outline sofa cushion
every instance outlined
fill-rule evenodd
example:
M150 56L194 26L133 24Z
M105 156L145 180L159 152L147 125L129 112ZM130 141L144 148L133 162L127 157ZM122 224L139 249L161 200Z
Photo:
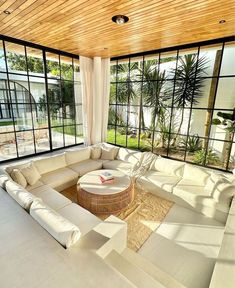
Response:
M27 182L24 176L19 169L13 169L10 175L13 180L24 188L26 188L27 184Z
M187 179L183 179L179 181L179 183L174 187L173 192L173 194L179 197L196 209L198 208L198 209L202 206L207 206L213 208L214 210L219 209L220 211L227 212L228 210L228 203L224 202L216 203L215 199L211 196L210 192L204 189L204 185L200 185L200 183L198 182L192 182L192 180Z
M3 169L0 169L0 187L4 189L5 189L5 185L8 180L12 180L10 178Z
M72 186L72 185L76 184L78 178L78 174L74 171L73 170L66 167L64 168L58 169L42 175L41 180L44 184L46 184L55 189L58 191L61 191L68 187Z
M39 180L40 181L38 181L33 185L27 185L26 188L27 191L30 191L43 185L46 185L44 183Z
M105 169L118 170L123 172L127 174L129 174L131 171L134 165L128 162L127 162L120 160L115 160L111 161L108 161L103 163L103 168Z
M32 204L30 208L30 215L46 230L62 245L67 248L68 248L76 243L79 239L81 235L79 228L69 221L63 217L40 200L35 200Z
M26 210L29 211L29 209L34 200L37 199L36 196L35 196L23 188L23 187L16 183L11 180L10 180L6 182L6 190L11 197L22 207Z
M96 170L102 169L102 165L103 163L102 161L98 161L90 159L89 159L69 166L69 168L75 171L80 176L81 176L91 171Z
M175 186L180 180L181 178L171 175L167 175L166 173L158 171L150 170L149 170L140 178L142 178L146 181L147 181L162 189L167 192L172 193Z
M159 156L159 157L156 158L150 166L150 170L154 170L162 172L168 175L176 176L178 177L182 177L185 163L169 159L165 158Z
M37 169L41 175L58 169L63 168L67 166L65 159L65 155L64 153L58 155L40 159L39 160L35 160L34 163Z
M183 175L183 179L186 179L191 180L194 182L198 182L198 185L202 185L202 186L206 185L206 183L210 175L206 170L200 167L186 163L185 166Z
M87 148L84 148L72 151L66 151L65 155L67 166L80 162L90 159L90 153L91 155L90 147L85 147Z
M127 162L128 162L135 165L137 162L141 161L142 155L142 153L140 152L135 151L125 148L120 148L117 155L117 160L121 160Z
M31 190L31 193L37 197L41 198L43 201L45 203L50 207L55 210L58 210L73 202L49 186L47 185L43 185L41 186L40 186Z
M101 151L102 151L101 147L97 146L92 146L91 149L91 153L90 158L94 160L100 159L101 155Z
M31 162L28 164L29 165L25 167L20 170L29 185L34 185L41 177L41 176L35 166L33 162Z
M113 147L102 147L101 150L101 159L104 160L114 160L115 156L115 148Z
M87 210L80 206L74 203L72 203L57 211L57 212L80 228L78 229L80 229L82 235L84 235L88 232L94 227L101 222L101 220Z

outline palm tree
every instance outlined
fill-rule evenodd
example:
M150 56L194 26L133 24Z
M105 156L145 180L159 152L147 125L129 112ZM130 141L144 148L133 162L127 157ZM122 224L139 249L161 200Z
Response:
M207 61L206 61L205 57L198 58L196 54L189 54L179 58L179 64L177 68L172 70L172 74L174 75L175 79L174 104L174 106L181 110L181 118L177 133L175 137L172 145L174 146L176 141L177 136L180 132L184 119L184 108L192 104L194 105L198 104L198 99L203 96L202 88L204 85L204 80L202 77L205 73L206 65Z
M160 72L156 63L155 60L148 60L147 62L146 60L144 67L139 69L140 74L139 77L143 77L143 83L141 83L142 87L139 88L142 90L142 94L143 104L152 107L151 118L151 126L153 129L155 128L157 115L159 115L161 110L164 106L164 102L168 99L166 93L163 91L166 81L165 69L163 72ZM142 124L144 124L144 120L143 113L142 111ZM141 126L144 128L146 127Z

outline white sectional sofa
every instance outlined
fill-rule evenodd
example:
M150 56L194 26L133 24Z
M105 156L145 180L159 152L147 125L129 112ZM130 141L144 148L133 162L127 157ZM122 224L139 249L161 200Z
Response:
M146 190L158 196L165 198L225 223L235 191L235 179L233 174L223 173L182 162L151 155L151 163L145 162L145 156L150 153L143 153L102 143L94 146L67 151L59 155L37 159L20 164L13 164L6 167L7 174L0 172L0 195L4 191L28 212L27 217L31 217L35 220L34 224L42 227L65 248L72 246L69 251L82 249L92 251L96 251L96 255L104 257L113 249L120 253L126 246L126 224L115 218L110 219L110 223L106 224L97 217L82 207L72 202L60 193L64 189L76 184L79 177L90 171L98 169L116 169L131 175L135 175L137 184L142 186ZM114 231L117 231L117 227L122 227L118 233L110 233L106 225L115 225ZM116 278L117 287L130 287L125 283L120 284ZM102 235L101 230L106 231ZM139 170L139 173L132 173Z
M221 173L213 170L200 167L190 164L160 157L156 157L149 168L144 175L142 175L137 179L137 183L152 193L177 203L183 206L197 211L209 217L211 217L225 224L232 199L235 194L235 177L229 173Z

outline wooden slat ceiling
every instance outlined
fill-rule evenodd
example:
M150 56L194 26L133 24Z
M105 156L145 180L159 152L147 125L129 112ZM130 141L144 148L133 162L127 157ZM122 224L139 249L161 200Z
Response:
M65 0L6 0L0 2L0 34L9 36L76 54L93 57L94 56L110 57L124 55L200 41L235 35L235 0L160 0L156 1L146 0ZM123 14L130 18L129 22L123 25L117 25L111 21L111 16ZM221 19L227 20L224 24L218 24ZM4 10L11 12L10 16L5 14Z

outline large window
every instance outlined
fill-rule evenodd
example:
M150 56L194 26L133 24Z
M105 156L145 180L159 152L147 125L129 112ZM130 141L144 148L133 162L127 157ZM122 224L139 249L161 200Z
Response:
M81 86L80 80L79 57L58 51L52 53L49 49L36 46L26 45L20 45L0 38L0 161L12 159L45 152L65 147L83 143Z
M235 139L234 135L235 129L235 65L235 42L230 42L203 45L184 49L174 49L149 55L145 54L141 56L120 57L112 60L111 71L111 84L108 133L108 142L121 146L146 151L150 151L170 158L189 162L204 166L212 167L224 170L232 170L235 166Z

